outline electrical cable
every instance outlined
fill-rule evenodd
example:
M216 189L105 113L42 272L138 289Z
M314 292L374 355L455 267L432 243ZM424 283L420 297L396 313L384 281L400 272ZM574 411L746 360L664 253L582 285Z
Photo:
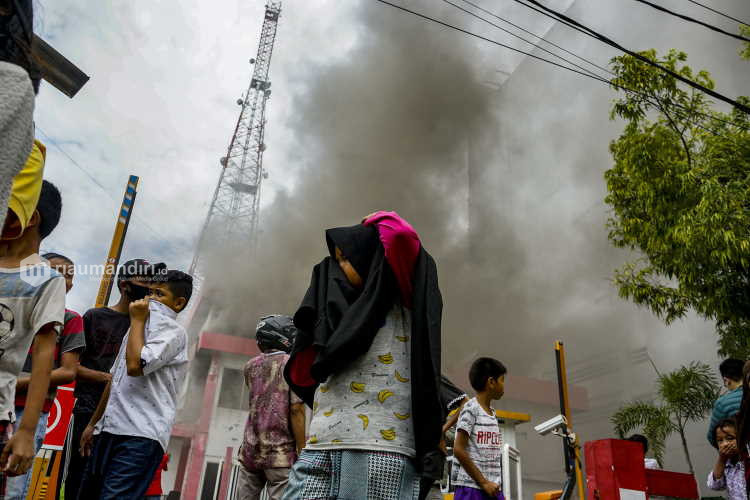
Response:
M521 30L565 52L578 59L594 66L611 75L615 74L607 68L601 66L558 45L548 41L542 37L533 33L490 11L468 0L461 0L465 3L489 15ZM699 115L731 125L736 125L733 123L705 113L695 112ZM614 84L614 86L624 91L644 96L643 94ZM700 128L715 135L719 135L714 131L710 130L695 122L690 122ZM657 106L653 101L649 100L649 96L645 96L648 103ZM486 22L488 21L472 13L473 16ZM571 64L575 64L565 58L560 58ZM541 12L546 15L542 10ZM612 85L612 82L608 82Z
M595 67L610 74L613 74L608 68L603 67L592 61L576 54L568 50L553 42L547 40L543 37L532 32L484 8L469 0L461 0L465 3L484 13L489 15L518 29L570 55Z
M539 46L533 42L528 40L517 34L500 26L485 18L448 0L442 0L446 3L469 15L478 19L506 33L519 39L538 49L559 59L585 72L595 76L600 76L586 68L566 59L560 55L553 52L552 51Z
M750 26L750 23L738 19L722 12L712 8L706 5L694 0L687 0L689 2L704 8L710 11L722 16L726 18L747 26Z
M522 37L472 12L456 4L449 0L441 0L444 2L488 24L525 42L540 50L553 56L583 71L595 76L599 76L591 70L581 66L549 50L539 46L533 42Z
M589 73L584 73L574 69L509 46L483 36L409 9L399 5L394 4L386 0L375 0L383 4L414 15L425 20L430 21L445 27L482 40L529 56L535 59L543 61L572 72L587 77L605 84L630 93L644 97L646 101L653 105L659 106L651 101L651 97L639 91L617 84L602 77L596 76ZM737 126L737 124L727 120L705 113L688 109L681 105L676 103L671 103L674 107L706 117L731 126ZM686 120L705 131L718 136L719 133L685 117Z
M578 30L586 33L590 36L637 59L666 73L680 81L715 98L731 105L747 114L750 114L750 107L693 81L651 60L644 56L626 48L616 42L573 19L550 8L543 5L536 0L513 0L516 2L528 8L534 8L525 2L528 2L551 14L549 15L559 21L563 21L568 25L574 25Z
M649 6L655 9L679 18L692 23L698 24L711 30L745 42L750 42L750 39L740 35L729 32L717 27L686 15L675 12L664 7L646 0L633 0L635 1Z
M71 163L77 167L97 186L106 194L115 201L120 202L121 200L109 192L107 188L103 185L86 169L82 166L64 149L53 139L47 134L35 123L35 130L39 131L44 137L47 142L51 144L68 159ZM162 237L159 232L152 227L134 212L133 216L159 239L163 238Z

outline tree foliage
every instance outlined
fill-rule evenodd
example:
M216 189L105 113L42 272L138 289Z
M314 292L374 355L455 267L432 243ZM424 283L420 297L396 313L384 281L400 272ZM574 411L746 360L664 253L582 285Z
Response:
M666 440L671 434L676 433L681 437L685 457L691 473L694 472L685 436L685 430L688 423L700 421L711 411L714 401L718 397L720 386L707 364L694 362L689 365L664 375L659 375L657 386L658 402L635 401L620 408L611 418L615 433L621 438L634 431L639 430L647 437L655 458L662 467Z
M750 59L750 42L745 42L743 48L739 55L745 59ZM750 37L750 26L742 25L740 27L740 33L746 37Z
M648 308L669 324L693 309L704 318L716 321L720 354L750 358L750 256L750 117L737 109L726 113L714 110L706 95L694 89L685 89L671 76L630 56L623 56L612 59L615 88L627 88L638 92L624 91L614 103L610 118L626 120L624 132L609 146L615 165L605 173L608 192L606 201L613 209L608 223L610 240L615 246L635 250L639 256L616 271L614 279L621 296ZM687 54L673 50L662 58L652 49L643 55L708 88L714 88L714 82L706 71L695 72L686 64ZM741 102L750 103L750 99L740 97Z

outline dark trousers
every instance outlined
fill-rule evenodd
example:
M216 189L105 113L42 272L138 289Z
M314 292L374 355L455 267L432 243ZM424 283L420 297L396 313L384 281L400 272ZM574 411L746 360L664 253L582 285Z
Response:
M96 441L91 458L88 462L77 500L142 500L163 457L164 451L159 442L148 438L118 435L102 432Z
M74 413L69 430L72 434L69 440L66 440L64 456L69 456L69 460L67 466L67 472L65 482L65 499L77 499L79 490L88 458L83 456L79 453L81 437L93 414L94 413Z

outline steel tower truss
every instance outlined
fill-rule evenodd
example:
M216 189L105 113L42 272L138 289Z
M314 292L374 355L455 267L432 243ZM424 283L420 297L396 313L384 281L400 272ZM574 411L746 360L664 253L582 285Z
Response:
M266 105L271 93L268 76L281 8L281 2L268 2L266 7L256 59L249 61L254 64L254 71L247 92L237 102L241 109L226 155L219 160L222 168L208 214L203 225L190 269L190 274L200 273L200 260L207 244L225 249L227 245L242 244L255 248L259 216L261 186L262 180L267 177L262 164L263 153L265 149L264 138L266 120L265 115Z

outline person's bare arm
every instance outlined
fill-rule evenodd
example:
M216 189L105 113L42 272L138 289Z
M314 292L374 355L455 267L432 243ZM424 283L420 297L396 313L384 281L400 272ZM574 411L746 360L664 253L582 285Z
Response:
M55 323L50 323L41 328L34 339L32 346L32 370L27 393L24 415L14 435L7 443L0 456L0 467L3 467L7 475L12 476L24 474L30 467L33 461L35 454L33 439L43 405L48 391L56 341Z
M297 453L298 455L305 446L306 442L305 431L305 411L303 403L291 404L290 412L292 433L296 443Z
M86 367L82 365L79 365L77 371L76 380L82 381L95 382L105 384L111 380L111 375L109 372L105 372L91 369Z
M459 429L456 434L453 452L454 456L469 475L483 491L491 497L496 497L500 490L499 485L486 479L468 454L468 445L469 435L465 430Z
M145 342L145 326L149 311L149 299L145 298L131 303L129 307L131 323L126 350L126 358L127 374L130 376L143 376L143 368L141 364L141 355Z
M90 456L91 454L94 431L95 426L102 417L107 405L111 388L111 379L105 387L96 409L91 418L90 421L82 434L80 444L80 453L84 456Z

